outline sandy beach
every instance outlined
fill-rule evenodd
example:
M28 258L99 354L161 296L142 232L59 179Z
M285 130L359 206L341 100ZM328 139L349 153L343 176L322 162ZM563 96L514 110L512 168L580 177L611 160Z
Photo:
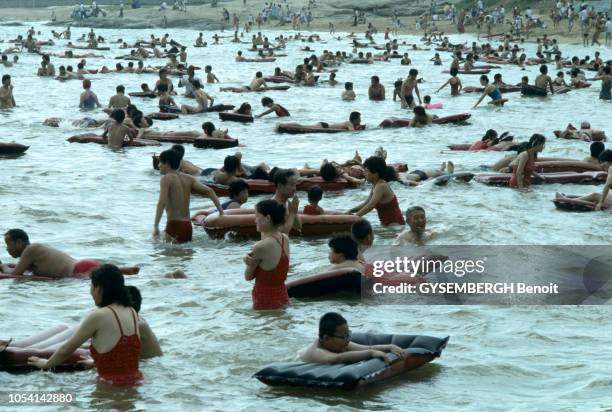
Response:
M232 0L218 4L217 8L209 5L188 5L187 12L172 9L160 11L158 6L145 6L139 9L130 9L126 3L123 19L119 17L119 6L100 6L107 15L83 20L74 20L69 17L74 7L18 8L2 8L1 24L24 24L22 22L47 22L48 25L63 26L70 24L75 27L112 28L164 28L163 17L167 16L167 28L186 28L198 30L232 30L231 23L225 25L222 20L222 12L225 7L232 17L235 12L240 20L240 29L241 33L250 13L255 17L264 7L265 1L248 1L245 6L242 0ZM369 0L359 3L359 7L366 10L366 22L353 27L353 12L354 2L321 0L312 9L313 20L309 26L302 24L299 31L329 31L329 24L333 23L335 31L363 33L371 22L379 33L392 26L391 18L394 8L399 14L402 26L399 31L400 34L422 34L422 30L417 28L417 19L428 12L427 2L407 5L399 1L393 1L382 4ZM538 37L546 34L564 43L576 44L581 42L581 34L577 26L573 29L572 33L567 33L567 22L563 21L559 29L553 29L553 25L548 15L550 10L536 8L533 13L540 16L546 23L546 29L534 29L524 41L534 41ZM450 35L458 35L456 25L446 20L440 20L435 23L438 30ZM261 30L275 30L284 29L291 31L291 24L280 24L278 20L273 20L262 25ZM288 5L291 12L299 12L307 3L303 1L290 0L282 3L284 8ZM492 34L497 34L509 30L510 24L493 26ZM477 33L476 25L469 25L465 27L467 33ZM51 23L51 10L55 11L56 21ZM511 6L507 5L507 19L511 12ZM482 28L480 36L486 36L486 29Z

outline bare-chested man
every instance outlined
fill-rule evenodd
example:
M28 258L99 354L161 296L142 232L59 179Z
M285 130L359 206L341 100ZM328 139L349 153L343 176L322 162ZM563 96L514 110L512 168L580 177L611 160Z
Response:
M10 75L4 75L2 78L2 85L0 88L0 109L11 108L16 106L15 100L13 94L13 87L11 84L11 79Z
M77 260L54 248L42 244L34 243L30 243L27 233L21 229L11 229L5 233L4 238L7 250L10 255L15 258L19 258L19 262L14 267L7 265L0 265L0 272L17 276L23 275L26 271L30 271L33 275L58 278L90 273L90 272L103 264L95 260ZM133 274L138 273L138 268L130 267L132 268L121 268L122 272L126 274Z
M369 100L376 101L381 101L385 100L385 90L384 86L380 82L379 76L371 76L371 84L368 89L368 94Z
M263 77L263 76L262 72L258 71L255 77L251 82L248 88L251 90L259 90L267 87L267 85Z
M548 76L548 70L547 65L542 65L540 68L540 72L541 74L536 77L535 82L535 86L545 91L546 91L547 87L550 87L550 90L553 95L554 93L553 83L550 76Z
M287 215L284 224L280 230L288 235L292 228L299 232L302 225L298 215L299 199L295 194L298 177L293 169L280 169L274 175L274 182L276 189L274 196L272 198L286 207Z
M123 123L126 115L124 110L120 109L116 109L111 113L110 118L114 120L108 127L104 132L102 136L107 142L109 147L116 148L122 148L126 137L132 140L129 127Z
M116 89L117 94L111 97L109 101L108 107L112 109L126 108L130 103L129 97L125 96L125 87L122 85L118 85Z
M409 76L403 82L401 87L400 96L402 102L408 107L413 110L416 105L414 99L413 92L416 93L420 106L421 100L420 93L418 87L418 82L417 78L418 74L418 70L412 68L409 72Z
M210 198L222 216L223 209L216 195L212 189L198 182L194 177L178 171L181 159L178 153L173 150L166 150L160 154L160 161L159 166L162 176L160 180L160 193L156 211L153 234L154 238L159 236L159 224L165 209L168 222L164 231L166 240L181 243L192 241L192 229L189 206L191 192L199 193Z
M396 241L399 245L414 243L412 244L422 245L428 241L434 234L426 230L426 224L427 222L425 210L419 206L414 206L407 209L406 214L406 221L409 226L409 229L405 230L397 237Z

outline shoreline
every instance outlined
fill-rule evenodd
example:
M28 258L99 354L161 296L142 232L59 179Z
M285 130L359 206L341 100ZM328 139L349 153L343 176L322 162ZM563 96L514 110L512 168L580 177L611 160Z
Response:
M68 25L77 28L134 29L158 29L162 30L176 28L191 29L197 31L223 31L232 32L231 23L228 28L221 20L221 13L225 7L232 13L235 7L240 7L243 11L237 13L240 19L239 32L243 31L250 10L254 16L262 8L264 3L259 1L248 5L249 9L245 11L241 1L233 0L214 8L202 5L189 8L187 13L174 10L159 11L157 7L148 6L136 10L125 8L123 18L118 17L119 8L106 6L102 9L107 13L106 17L89 18L82 20L72 20L69 16L74 7L24 8L12 8L2 9L6 17L0 18L0 26L25 26L29 23L41 22L48 27L64 27ZM367 29L367 24L372 23L378 30L377 36L381 36L387 27L392 28L390 18L369 13L366 23L353 27L351 14L346 9L337 7L330 2L320 2L312 11L314 18L309 28L304 24L297 30L293 30L290 23L280 24L277 19L264 24L258 29L255 23L250 32L275 30L291 32L316 32L320 33L329 32L329 24L333 23L336 32L363 34ZM575 44L583 43L579 28L575 27L572 33L552 29L552 23L549 17L541 13L548 29L534 29L530 36L524 38L524 42L532 42L545 34L550 38L556 38L560 43ZM402 26L398 31L398 35L423 35L423 30L416 30L416 21L420 14L413 15L401 15ZM460 35L455 25L447 20L436 21L437 30L452 38ZM477 35L478 31L474 25L465 26L465 34ZM507 25L493 27L492 33L503 33ZM300 11L298 4L289 4L292 11ZM57 18L56 22L51 22L51 10L55 11ZM481 32L480 41L487 42L486 32ZM167 26L161 25L164 14L167 18ZM413 7L413 12L417 11L426 7ZM603 44L606 33L602 33L601 40ZM321 13L328 17L320 17ZM604 45L600 48L612 47Z

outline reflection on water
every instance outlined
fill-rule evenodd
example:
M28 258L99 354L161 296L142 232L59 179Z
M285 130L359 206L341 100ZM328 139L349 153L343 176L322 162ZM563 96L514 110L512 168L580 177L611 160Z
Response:
M356 299L345 298L333 301L294 301L285 312L255 313L251 310L250 284L244 281L242 259L253 243L245 240L210 240L201 229L194 229L194 242L184 247L152 241L151 234L159 187L158 176L151 168L151 148L131 148L115 152L95 144L71 144L65 141L71 135L92 131L71 127L70 122L85 116L77 110L80 81L59 82L34 76L41 56L21 55L19 65L1 71L12 76L18 108L0 112L1 139L31 145L25 156L0 158L0 213L3 231L11 227L24 227L33 242L51 243L78 258L99 258L125 265L140 265L141 273L126 280L140 288L144 299L141 313L157 333L166 356L141 363L146 380L141 387L116 391L95 383L94 372L15 375L0 373L3 386L13 390L42 388L76 393L82 408L118 410L183 410L302 409L327 411L331 407L353 410L432 410L507 410L509 404L517 410L570 410L579 404L592 411L609 395L610 333L604 326L610 315L608 307L387 306L362 304ZM553 139L552 130L588 119L596 129L609 125L610 107L597 102L599 86L545 99L527 99L513 93L504 109L484 107L473 110L469 125L387 130L374 128L384 117L410 117L395 102L369 103L366 98L370 75L379 75L390 96L393 81L407 74L407 68L395 60L384 64L340 66L337 87L298 88L266 94L292 111L292 122L344 121L352 110L362 111L362 120L372 128L359 134L297 136L272 133L279 120L270 116L249 124L220 122L216 113L182 116L179 121L155 122L156 130L200 130L203 121L212 121L241 140L244 163L297 167L306 162L315 166L324 158L341 161L352 158L356 148L365 159L380 145L386 147L389 162L406 162L411 170L437 167L442 161L453 160L457 171L473 171L500 158L496 153L447 152L446 144L474 142L489 128L511 132L522 142L536 131L548 136L544 156L584 158L588 154L588 143ZM392 184L403 209L416 204L425 207L436 244L605 244L610 242L607 230L585 232L587 228L601 227L603 214L559 213L551 203L556 191L579 195L599 190L599 186L543 185L527 193L481 185L452 183L442 188L427 183L413 188ZM320 314L332 310L345 314L353 330L451 336L451 344L436 362L383 384L352 392L267 388L251 376L268 362L293 359L297 350L315 340ZM0 281L1 338L25 336L56 324L77 324L93 307L87 281L72 280L50 283ZM302 59L301 44L291 43L275 64L233 63L236 44L188 50L189 61L202 67L210 63L222 84L204 87L220 103L238 105L246 100L259 113L261 94L219 93L219 87L248 84L257 69L271 75L275 66L292 70ZM447 90L432 94L448 77L429 62L434 50L409 53L425 80L419 88L446 106L437 115L469 111L479 96L469 93L450 99ZM291 240L291 280L327 267L327 239ZM101 103L106 103L119 83L136 92L144 81L154 85L156 75L111 74L90 76ZM369 187L324 196L320 206L330 210L346 210L367 198ZM200 150L186 146L186 158L201 167L218 167L232 150ZM148 30L95 30L109 40L147 38ZM391 244L399 229L383 229L371 213L377 244ZM537 65L524 70L504 66L504 80L518 83L522 75L536 76ZM357 98L353 104L339 100L344 81L354 81ZM326 44L314 45L315 50L349 50L348 41L329 39ZM114 65L115 49L100 59L88 59L88 68ZM172 36L181 43L192 44L197 34L193 31L176 29ZM156 111L156 100L132 98L145 114ZM15 38L25 27L3 27L1 38ZM43 126L41 122L50 116L65 119L57 129ZM193 198L192 211L210 208L210 200ZM166 279L162 274L183 269L188 279ZM567 55L585 55L585 49L564 45ZM462 76L463 86L476 86L479 76ZM56 68L79 60L52 58ZM62 39L50 52L64 52ZM105 117L100 110L86 114L97 119ZM536 53L533 44L525 44L528 56ZM447 53L441 53L445 67L451 62ZM178 95L177 104L192 103ZM87 30L73 29L75 38ZM408 44L418 39L406 36Z

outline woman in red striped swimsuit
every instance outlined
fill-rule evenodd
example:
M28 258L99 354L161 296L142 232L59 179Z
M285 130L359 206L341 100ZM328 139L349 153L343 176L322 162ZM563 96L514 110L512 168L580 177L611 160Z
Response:
M90 351L100 379L115 385L131 385L139 383L143 377L139 369L141 345L138 316L132 307L129 292L125 286L123 276L116 266L106 263L91 274L91 294L95 303L98 308L89 314L83 321L74 335L55 352L48 360L39 358L34 356L29 358L29 364L44 369L52 368L60 364L89 339L91 339Z
M393 224L405 225L405 222L399 206L397 198L387 182L397 179L397 175L392 167L387 166L385 160L380 157L373 156L365 160L364 165L366 173L366 181L372 183L373 187L367 200L359 205L349 210L349 214L355 213L358 216L363 216L376 208L381 224L385 226Z
M248 281L255 279L255 284L252 292L253 306L254 310L266 310L277 309L287 306L289 302L288 293L285 284L289 267L289 244L287 235L280 231L285 221L285 206L272 199L267 199L259 202L256 206L256 216L255 220L257 231L261 233L261 240L255 244L252 251L244 257L244 261L246 265L245 278Z

